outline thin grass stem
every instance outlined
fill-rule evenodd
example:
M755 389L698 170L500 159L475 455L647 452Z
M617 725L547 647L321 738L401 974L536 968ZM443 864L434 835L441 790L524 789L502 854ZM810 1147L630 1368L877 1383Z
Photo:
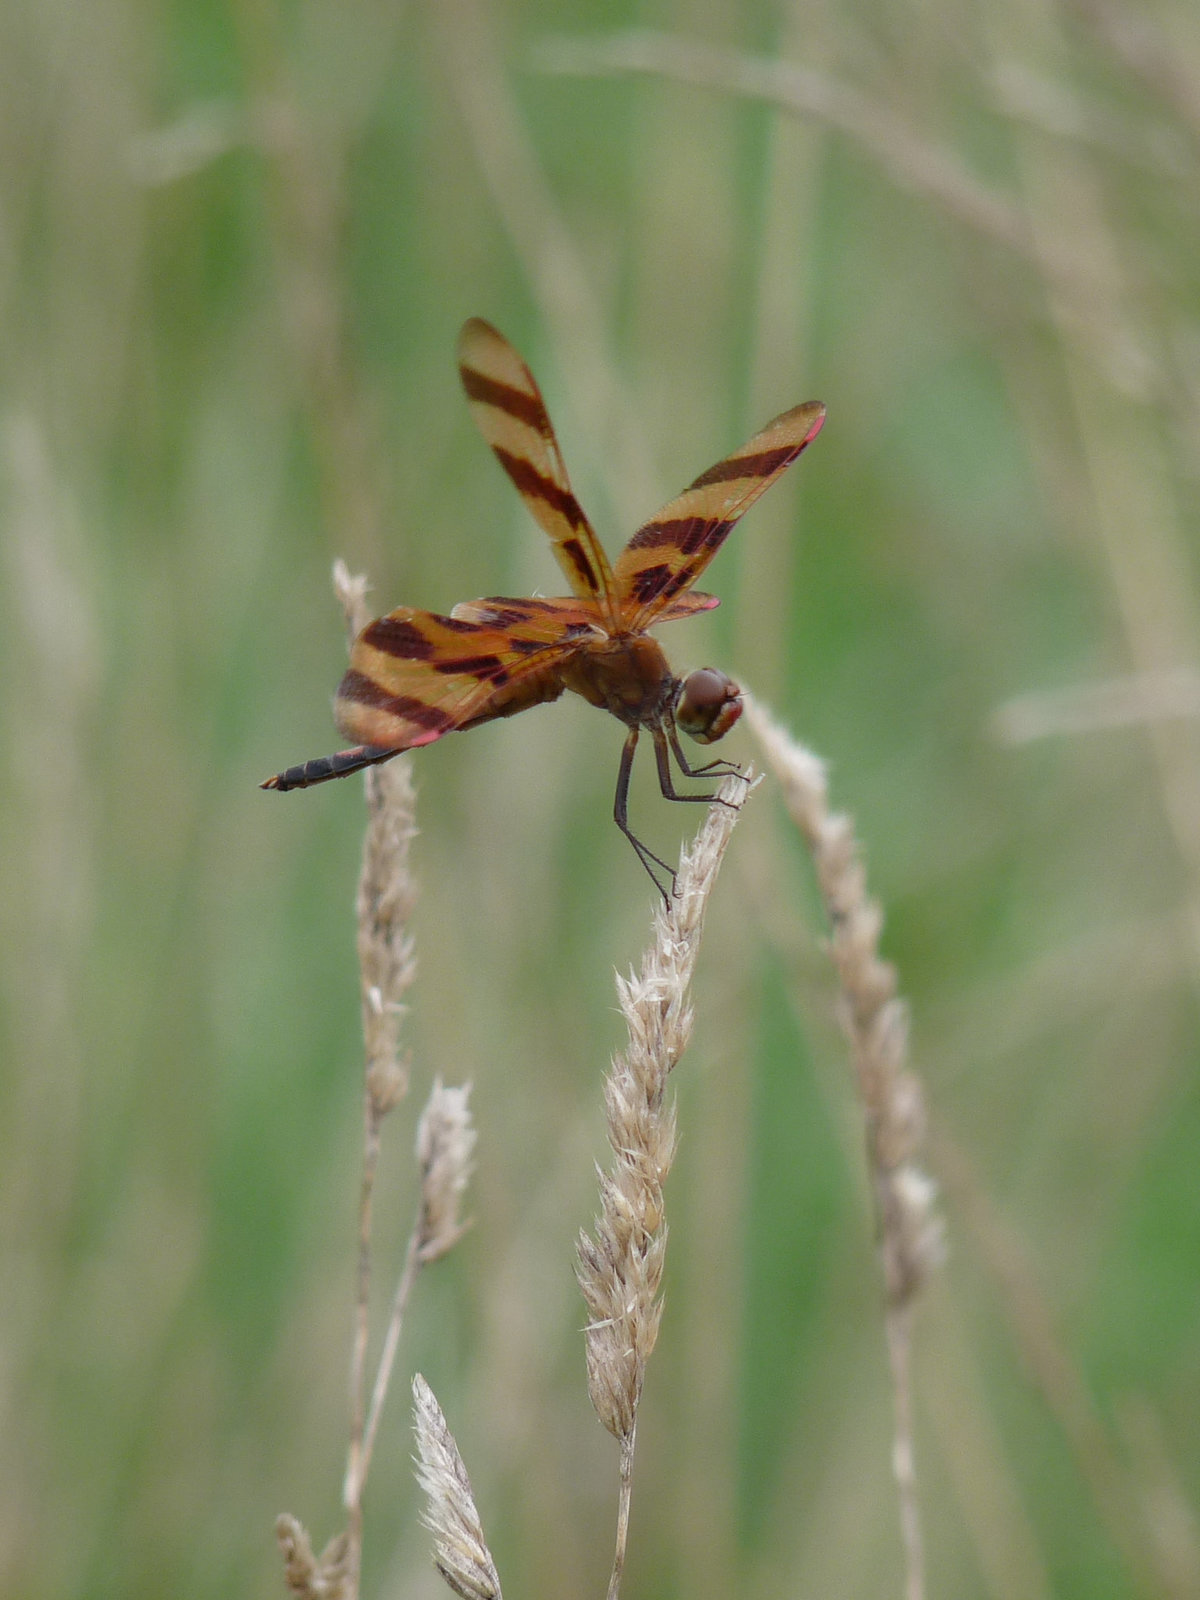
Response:
M347 1529L357 1568L362 1536L361 1494L365 1476L364 1453L365 1379L369 1329L369 1313L372 1264L371 1244L374 1190L380 1144L378 1120L372 1117L369 1102L364 1109L364 1149L359 1195L354 1329L350 1366L351 1417L343 1491L343 1500L347 1513Z
M628 1540L634 1458L636 1443L636 1421L628 1435L621 1440L620 1449L618 1509L614 1556L606 1600L618 1600L625 1563Z
M362 1440L360 1476L364 1481L368 1473L380 1417L389 1386L408 1302L421 1265L419 1223L410 1234L402 1270L394 1292L391 1310L378 1365Z
M880 162L898 184L933 201L975 231L1032 260L1033 250L1028 228L1019 207L975 178L952 152L921 138L897 117L864 94L826 74L788 62L736 52L695 39L647 30L633 30L597 39L546 39L538 48L534 61L544 71L568 75L636 74L653 76L764 101L792 114L816 119L850 138Z
M830 950L840 983L842 1023L850 1043L855 1079L864 1114L868 1170L875 1200L885 1292L884 1325L894 1404L892 1467L897 1489L900 1533L905 1559L906 1600L924 1600L925 1578L913 1434L911 1379L911 1322L914 1297L942 1256L942 1229L932 1204L937 1190L915 1160L924 1135L923 1091L907 1064L907 1015L898 997L895 972L877 953L883 920L880 908L867 894L866 876L850 817L830 811L824 763L790 736L750 695L746 696L746 718L783 790L785 802L812 855L819 889L831 927Z

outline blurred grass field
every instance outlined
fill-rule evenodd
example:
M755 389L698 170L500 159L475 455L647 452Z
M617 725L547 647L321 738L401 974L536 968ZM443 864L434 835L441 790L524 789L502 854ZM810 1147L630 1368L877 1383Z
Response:
M750 686L832 765L835 803L854 813L912 1017L951 1252L916 1322L917 1455L934 1600L1182 1599L1200 1593L1200 689L1196 545L1200 399L1200 20L1181 0L1125 12L1103 0L924 5L427 3L42 1L0 10L0 855L3 958L0 1147L0 1593L40 1600L282 1594L272 1518L289 1508L322 1540L337 1527L352 1291L361 1075L352 907L364 816L358 780L279 798L257 781L337 744L328 709L345 657L329 564L369 570L379 608L559 588L550 553L470 425L452 361L462 319L485 315L519 345L543 385L576 486L612 551L669 495L789 404L820 397L830 412L821 440L741 525L707 576L721 610L662 633L676 668L713 661ZM602 1068L620 1039L611 978L642 950L652 892L609 816L621 730L575 701L418 752L419 974L409 1026L415 1092L389 1132L379 1226L382 1260L401 1249L414 1200L408 1136L431 1075L471 1081L480 1138L468 1242L421 1284L401 1363L428 1376L462 1447L507 1592L533 1600L598 1594L610 1559L616 1450L587 1407L571 1246L593 1212ZM808 863L767 786L747 807L717 891L698 979L696 1039L677 1076L683 1148L671 1182L667 1312L645 1395L626 1597L786 1594L836 1600L900 1594L887 1379L862 1143ZM438 1594L411 1480L406 1384L399 1383L368 1493L364 1595ZM691 826L639 774L634 825L668 856Z

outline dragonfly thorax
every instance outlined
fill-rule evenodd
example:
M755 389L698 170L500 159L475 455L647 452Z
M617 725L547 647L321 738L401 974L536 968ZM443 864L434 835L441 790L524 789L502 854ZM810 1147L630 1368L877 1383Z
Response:
M676 683L659 643L643 633L587 641L561 669L564 686L617 717L628 726L651 726L659 724L669 712L676 693Z

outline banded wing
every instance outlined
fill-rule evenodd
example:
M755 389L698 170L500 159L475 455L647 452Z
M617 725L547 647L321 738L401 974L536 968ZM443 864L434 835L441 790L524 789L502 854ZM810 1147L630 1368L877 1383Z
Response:
M335 716L340 732L367 745L398 751L432 743L448 732L556 698L563 688L558 667L583 640L603 634L594 608L569 599L557 601L496 598L463 604L450 617L402 607L367 625L353 645L350 662L335 699Z
M616 624L612 571L606 554L573 492L539 388L523 359L498 331L482 319L473 318L465 322L458 341L458 368L475 422L532 513L552 542L554 553L575 597L598 602L606 622Z
M718 597L705 592L692 590L679 593L658 610L653 619L655 623L684 619L704 611L713 609L721 603Z
M818 434L824 422L825 407L818 402L807 402L780 415L733 454L709 469L634 534L615 563L614 577L624 628L638 632L654 622L690 614L683 594L711 560L736 522Z

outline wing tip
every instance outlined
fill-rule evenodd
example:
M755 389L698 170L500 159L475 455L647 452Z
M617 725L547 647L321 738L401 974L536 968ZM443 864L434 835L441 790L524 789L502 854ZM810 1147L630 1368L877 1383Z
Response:
M827 410L825 403L817 400L809 400L790 408L768 423L762 431L767 434L785 424L801 424L804 429L801 439L801 448L811 442L820 432L826 420Z
M485 319L477 316L472 316L465 320L459 331L456 347L457 360L460 367L469 361L471 352L484 344L508 344L504 337L494 325Z
M805 445L809 443L821 432L827 417L827 409L825 403L820 401L811 401L805 403L804 409L811 410L813 419L804 440Z

